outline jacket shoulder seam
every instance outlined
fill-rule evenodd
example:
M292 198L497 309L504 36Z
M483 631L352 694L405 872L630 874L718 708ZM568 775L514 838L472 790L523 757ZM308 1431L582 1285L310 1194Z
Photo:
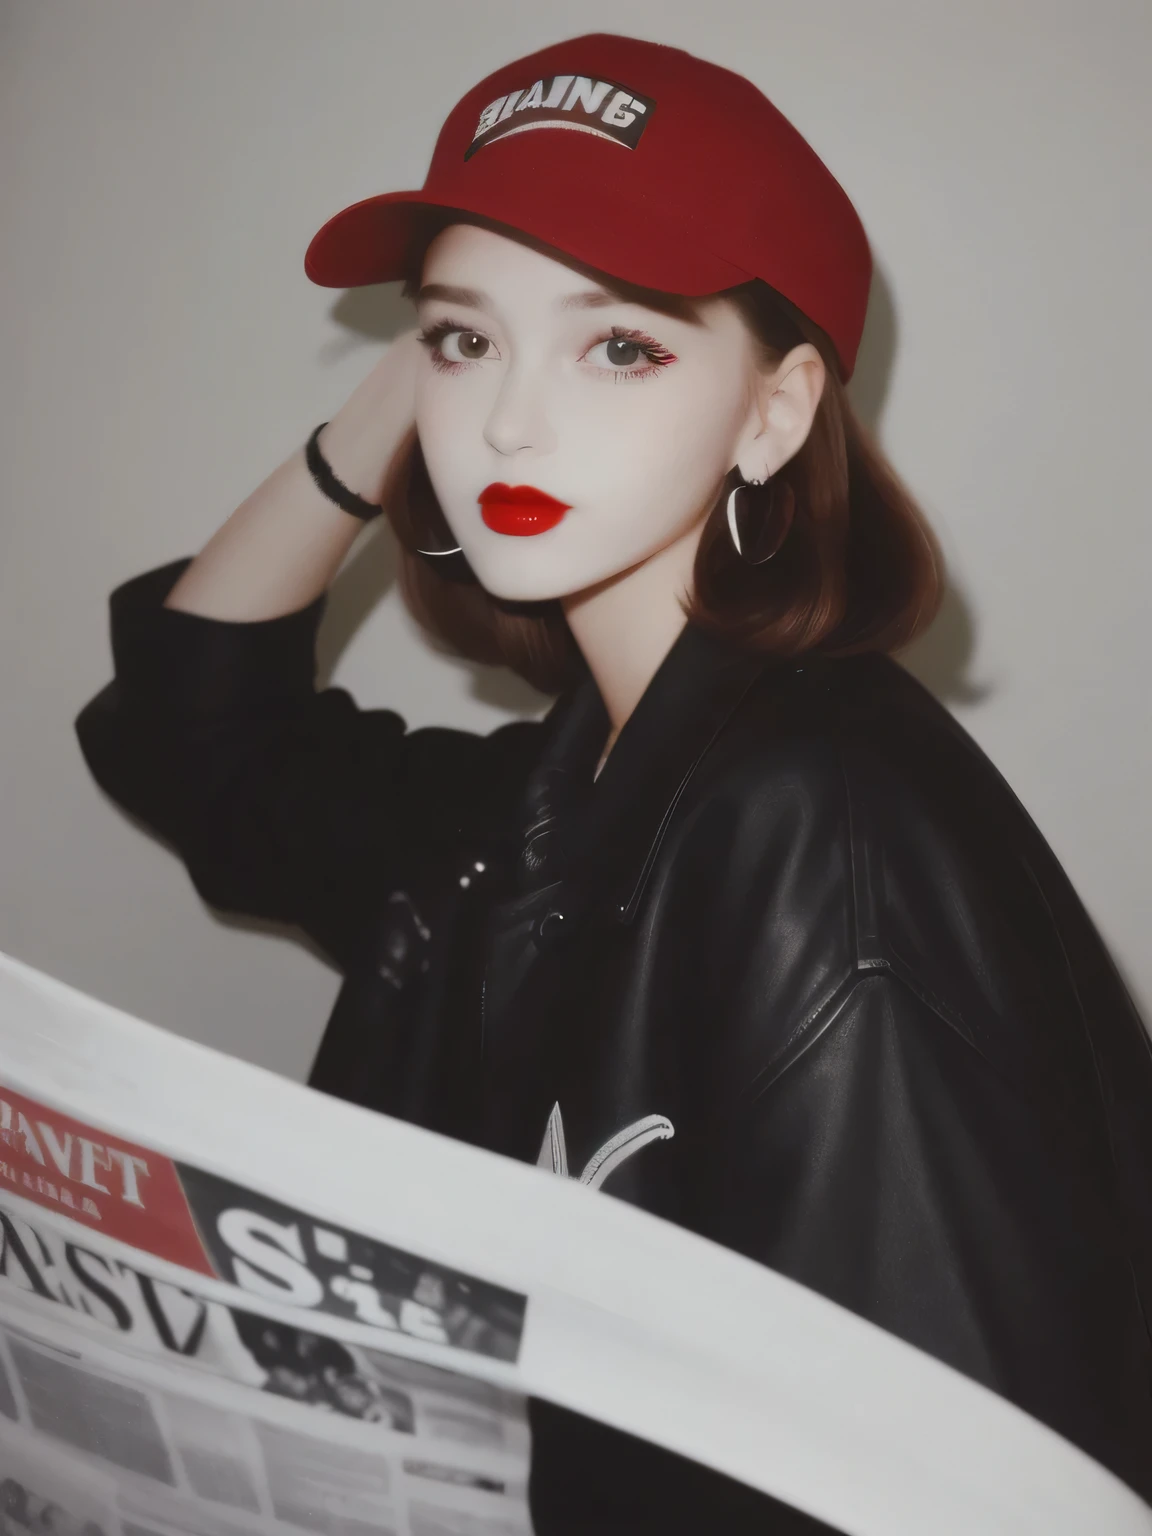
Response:
M752 1104L786 1073L826 1031L834 1025L853 996L863 983L879 974L889 976L912 994L991 1069L992 1064L976 1044L957 1016L901 962L878 958L859 960L792 1031L785 1043L755 1076L742 1097L746 1104Z
M857 968L871 970L886 969L902 981L928 1008L979 1052L974 1033L961 1014L951 1007L930 988L915 968L902 954L891 924L883 915L883 904L876 886L876 860L868 855L878 841L874 827L870 831L861 815L843 742L837 744L844 789L847 824L847 855L850 938L854 963ZM865 909L868 915L865 921L861 915Z

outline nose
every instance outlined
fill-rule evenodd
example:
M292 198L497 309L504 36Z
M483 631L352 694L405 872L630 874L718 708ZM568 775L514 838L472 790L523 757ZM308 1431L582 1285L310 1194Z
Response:
M487 443L501 455L510 456L525 452L538 453L550 452L555 447L547 406L545 382L537 370L513 364L503 373L498 391L486 421L483 434Z

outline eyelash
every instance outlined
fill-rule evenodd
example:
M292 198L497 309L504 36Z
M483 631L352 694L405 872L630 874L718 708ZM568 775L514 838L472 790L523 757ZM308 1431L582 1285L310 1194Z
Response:
M591 343L588 349L610 340L625 340L635 343L649 360L649 367L622 369L596 368L599 374L611 376L613 383L654 378L661 369L676 360L675 355L650 336L641 331L612 325L609 334L599 337ZM418 339L428 349L432 365L441 372L456 373L470 367L472 363L446 359L438 349L440 342L449 334L457 333L485 335L474 327L470 327L450 319L444 319L429 326L420 333Z

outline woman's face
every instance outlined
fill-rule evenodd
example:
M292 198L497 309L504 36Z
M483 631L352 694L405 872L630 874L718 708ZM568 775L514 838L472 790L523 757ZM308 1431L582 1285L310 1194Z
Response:
M635 566L704 523L755 413L756 348L736 307L720 297L695 301L696 320L677 318L617 297L564 263L492 230L461 223L442 230L426 252L418 309L427 348L416 391L416 424L431 482L454 536L483 586L496 597L534 601L569 596Z

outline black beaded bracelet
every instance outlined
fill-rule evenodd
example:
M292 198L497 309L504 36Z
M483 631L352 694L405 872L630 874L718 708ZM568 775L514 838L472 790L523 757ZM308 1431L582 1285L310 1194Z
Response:
M305 448L306 463L316 485L325 496L347 513L365 522L380 515L384 509L382 505L370 503L342 483L337 477L321 453L318 441L320 433L328 423L323 421L311 434Z

